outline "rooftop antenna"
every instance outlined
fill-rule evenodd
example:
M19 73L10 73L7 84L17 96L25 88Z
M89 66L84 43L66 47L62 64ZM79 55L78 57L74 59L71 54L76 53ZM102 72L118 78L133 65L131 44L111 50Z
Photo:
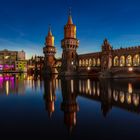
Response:
M71 7L69 7L69 16L71 16Z

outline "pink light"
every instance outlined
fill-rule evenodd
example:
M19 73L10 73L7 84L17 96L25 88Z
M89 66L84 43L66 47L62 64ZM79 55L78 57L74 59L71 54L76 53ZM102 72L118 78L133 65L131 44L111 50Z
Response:
M14 65L10 65L7 64L3 66L9 68L10 67L14 68Z
M13 81L14 80L14 76L9 77L11 76L0 76L0 81L5 80L12 80Z
M3 68L3 65L0 65L0 68Z
M5 77L5 80L9 80L9 77Z
M3 80L3 77L0 77L0 80Z
M10 77L11 80L14 80L14 77Z

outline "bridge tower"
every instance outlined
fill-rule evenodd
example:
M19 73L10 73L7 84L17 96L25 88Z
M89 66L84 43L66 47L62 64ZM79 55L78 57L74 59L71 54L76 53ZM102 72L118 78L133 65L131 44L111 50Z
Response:
M112 64L112 47L109 43L107 39L105 39L102 46L102 52L101 65L102 71L109 70L111 68Z
M61 40L61 46L63 50L62 55L62 64L61 68L60 75L67 76L71 75L75 75L77 71L78 63L78 58L77 49L79 45L79 41L76 37L76 27L73 23L71 13L71 11L69 11L69 14L67 23L64 27L64 38L65 39Z
M101 72L100 77L105 78L109 77L108 78L112 75L110 75L111 73L110 74L110 69L112 66L112 50L113 50L111 45L109 43L107 39L105 39L102 46L102 50L101 54L102 52L101 63Z
M49 78L44 79L44 96L46 111L47 111L50 118L51 118L52 114L53 112L54 114L55 108L55 102L56 98L55 87L55 77L54 76L50 76Z
M67 77L65 77L61 79L61 80L62 96L63 100L61 104L61 109L64 113L64 122L68 129L71 134L72 129L76 126L77 114L77 113L79 110L79 106L76 100L77 96L77 91L78 87L77 89L78 85L77 87L77 81L75 81Z
M51 31L51 27L49 27L48 34L45 41L45 47L43 48L43 52L45 56L44 62L44 66L45 74L51 74L56 73L56 69L54 68L55 60L56 49L54 45L54 36L53 36Z

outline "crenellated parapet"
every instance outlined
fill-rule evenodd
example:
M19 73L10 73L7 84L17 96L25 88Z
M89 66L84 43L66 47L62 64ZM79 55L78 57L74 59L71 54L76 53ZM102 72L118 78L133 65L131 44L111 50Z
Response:
M113 56L117 56L115 55L119 56L124 55L125 56L130 55L134 55L138 53L140 53L140 46L136 46L134 47L123 48L115 49L113 51Z

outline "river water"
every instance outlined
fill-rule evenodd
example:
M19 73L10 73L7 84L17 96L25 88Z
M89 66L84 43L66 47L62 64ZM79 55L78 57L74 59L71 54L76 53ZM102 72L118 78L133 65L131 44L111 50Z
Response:
M52 139L98 139L131 139L140 138L140 79L128 79L100 80L92 78L81 77L73 79L74 78L68 78L58 79L56 75L49 78L36 77L23 74L19 75L6 75L0 75L0 138L15 138L19 139L24 138Z

